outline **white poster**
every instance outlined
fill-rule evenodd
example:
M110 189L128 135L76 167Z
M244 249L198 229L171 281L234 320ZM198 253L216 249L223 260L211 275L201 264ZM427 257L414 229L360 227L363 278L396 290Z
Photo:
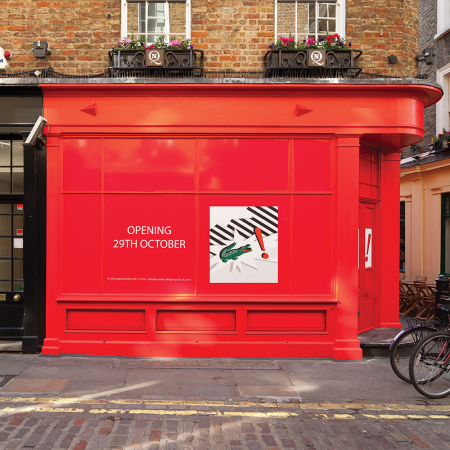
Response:
M278 283L278 206L240 206L236 207L228 206L211 206L210 211L210 283Z

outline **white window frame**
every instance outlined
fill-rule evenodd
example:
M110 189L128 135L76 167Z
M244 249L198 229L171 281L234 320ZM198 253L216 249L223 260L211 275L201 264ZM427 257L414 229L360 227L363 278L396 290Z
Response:
M345 15L346 7L346 0L339 0L335 2L336 8L336 31L340 36L345 38L346 22L346 13ZM278 34L282 35L285 33L278 33L278 0L275 0L275 27L274 25L275 33L275 41L278 37ZM300 0L296 0L295 3L295 15L296 19L295 22L295 32L294 34L296 42L298 40L297 23L297 10L298 4L303 2ZM326 0L316 0L316 15L318 10L318 3L327 3ZM317 35L317 30L315 34Z
M447 64L436 71L436 82L440 84L443 88L443 96L436 105L436 135L441 134L444 127L448 131L450 128L450 103L449 99L450 91L450 64Z
M450 0L437 0L437 33L434 37L434 39L438 39L442 37L450 31Z
M128 37L127 30L127 0L121 0L121 39L124 39ZM177 33L177 35L181 35L185 34L187 39L191 39L191 0L186 0L185 4L186 12L186 33ZM165 3L165 17L167 26L166 33L166 41L168 42L170 35L169 5L169 2L163 0L158 3ZM143 3L148 3L147 1L143 1ZM148 10L146 4L146 11Z

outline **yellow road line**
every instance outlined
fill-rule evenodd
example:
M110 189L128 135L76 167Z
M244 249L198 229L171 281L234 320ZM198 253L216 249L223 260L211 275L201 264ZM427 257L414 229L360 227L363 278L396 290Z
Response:
M45 407L37 405L13 408L8 406L0 410L0 416L4 413L12 414L33 412L38 413L77 413L100 414L108 414L112 415L116 414L143 415L174 416L193 416L197 415L220 416L226 417L231 416L262 418L284 418L325 419L329 420L336 419L340 419L353 420L363 418L369 419L392 420L405 420L412 419L416 420L445 419L450 419L450 416L440 415L376 414L360 414L357 416L351 414L323 413L315 413L305 415L301 413L277 411L276 412L246 411L213 411L179 410L125 409L104 409L92 408L92 409L53 407Z

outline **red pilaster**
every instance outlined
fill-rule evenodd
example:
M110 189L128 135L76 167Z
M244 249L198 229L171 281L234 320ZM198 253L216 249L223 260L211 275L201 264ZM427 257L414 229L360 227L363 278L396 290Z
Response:
M401 328L399 321L398 306L398 274L399 270L400 212L400 204L399 200L400 192L400 153L382 153L381 157L380 178L380 198L381 202L380 215L380 237L381 235L380 256L380 289L379 297L380 305L380 327L390 327Z
M358 214L359 208L359 136L349 135L338 135L337 140L337 167L336 176L337 208L336 215L337 239L336 246L339 257L337 261L336 275L337 309L337 321L335 346L332 352L333 359L362 359L362 352L358 338L358 240L357 242L359 218Z

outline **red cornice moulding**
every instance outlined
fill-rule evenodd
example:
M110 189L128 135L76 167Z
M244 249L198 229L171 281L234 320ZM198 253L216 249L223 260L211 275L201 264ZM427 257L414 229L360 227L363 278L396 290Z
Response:
M371 96L379 97L382 92L391 97L401 97L418 98L423 102L425 107L431 106L442 98L442 91L434 86L420 85L350 85L332 84L328 85L302 84L182 84L122 84L118 85L110 84L43 84L39 85L43 90L44 96L78 96L83 95L92 96L92 92L96 91L95 96L116 96L127 97L135 95L144 96L169 96L176 97L183 96L188 97L200 95L219 96L237 96L241 97L244 93L250 96L260 96L264 97L279 96L291 96L296 93L310 97L318 96L353 97L357 95L364 97Z

